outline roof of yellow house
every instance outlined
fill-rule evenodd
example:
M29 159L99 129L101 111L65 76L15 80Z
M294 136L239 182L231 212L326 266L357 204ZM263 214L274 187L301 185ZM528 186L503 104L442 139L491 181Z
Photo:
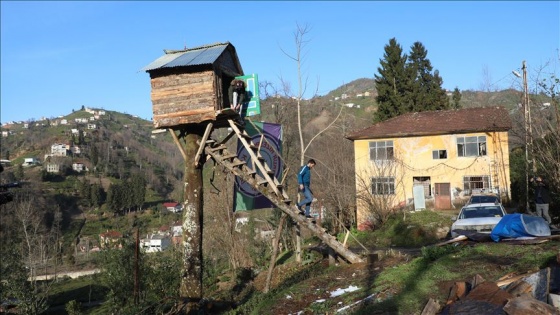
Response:
M390 138L447 134L456 134L478 132L503 131L508 131L513 126L508 112L504 107L480 107L475 108L407 113L375 124L369 127L353 132L346 136L347 139L352 140Z

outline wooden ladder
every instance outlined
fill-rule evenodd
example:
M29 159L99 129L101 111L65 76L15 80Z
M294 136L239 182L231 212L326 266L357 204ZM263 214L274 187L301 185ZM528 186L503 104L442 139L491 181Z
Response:
M307 228L340 255L351 263L356 263L363 262L360 256L349 250L333 236L327 233L325 229L317 225L311 220L300 214L298 209L292 205L284 186L274 175L273 171L268 165L260 153L261 152L262 140L256 145L243 126L239 125L232 119L227 119L232 131L223 141L218 142L210 138L213 127L209 124L201 141L197 156L194 162L198 163L200 156L203 152L211 157L217 163L221 165L247 183L254 189L260 192L282 211L288 215L297 223ZM239 159L236 153L230 153L225 144L230 138L236 136L243 145L251 158L250 165L246 161Z

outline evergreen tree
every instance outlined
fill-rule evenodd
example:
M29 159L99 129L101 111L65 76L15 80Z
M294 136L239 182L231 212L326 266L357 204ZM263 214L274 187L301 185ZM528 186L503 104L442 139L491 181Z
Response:
M410 55L403 54L401 46L397 42L393 37L385 47L384 59L380 60L379 74L374 76L378 94L377 99L378 107L374 120L378 122L409 112L450 109L449 100L444 89L442 88L443 80L439 75L438 71L433 69L430 61L427 57L427 51L422 43L416 42L412 45Z
M142 175L138 174L134 174L130 179L132 202L133 206L134 206L141 210L145 200L146 190L146 180Z
M78 144L81 145L85 144L85 141L84 134L83 130L80 129L78 132Z
M91 190L90 197L91 205L94 207L99 207L103 202L103 194L104 196L103 188L98 184L93 184L90 186Z
M90 155L91 161L94 167L96 167L98 163L99 157L99 153L96 145L94 143L92 146L91 144L91 148Z
M384 59L380 60L380 67L376 70L380 73L375 75L375 83L378 94L376 98L378 108L375 114L374 121L380 122L407 112L407 108L410 102L406 97L410 92L411 88L411 81L409 71L406 69L407 55L402 53L402 48L398 43L395 38L391 38L388 45L385 46Z
M79 185L78 189L80 193L81 198L85 200L89 200L91 196L91 191L90 184L85 178L81 181L78 181Z
M456 109L460 109L461 107L460 102L462 95L457 87L454 90L452 97L453 102L452 107L452 108Z
M427 51L423 44L419 42L415 42L412 46L407 65L407 69L413 78L412 89L412 95L409 96L412 101L411 107L406 109L410 112L417 112L433 110L449 109L449 101L444 90L441 86L443 82L437 70L432 73L433 69L430 61L427 57Z
M107 207L114 213L118 213L126 206L125 199L125 194L123 185L119 184L110 184L107 194Z

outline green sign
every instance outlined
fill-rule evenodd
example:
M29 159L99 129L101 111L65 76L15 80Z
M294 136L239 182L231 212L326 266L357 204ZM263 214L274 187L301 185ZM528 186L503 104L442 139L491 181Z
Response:
M260 108L259 89L258 78L258 74L252 74L250 75L239 76L234 79L239 79L245 81L246 85L246 91L248 100L246 114L245 116L252 116L257 115L261 113Z

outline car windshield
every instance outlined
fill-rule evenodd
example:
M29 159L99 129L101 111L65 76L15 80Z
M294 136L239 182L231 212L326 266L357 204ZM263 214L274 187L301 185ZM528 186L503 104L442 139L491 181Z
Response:
M471 196L470 201L470 203L494 203L498 201L498 198L495 196Z
M499 206L488 206L484 207L474 207L464 208L461 213L459 219L479 218L490 217L502 217L503 213Z

